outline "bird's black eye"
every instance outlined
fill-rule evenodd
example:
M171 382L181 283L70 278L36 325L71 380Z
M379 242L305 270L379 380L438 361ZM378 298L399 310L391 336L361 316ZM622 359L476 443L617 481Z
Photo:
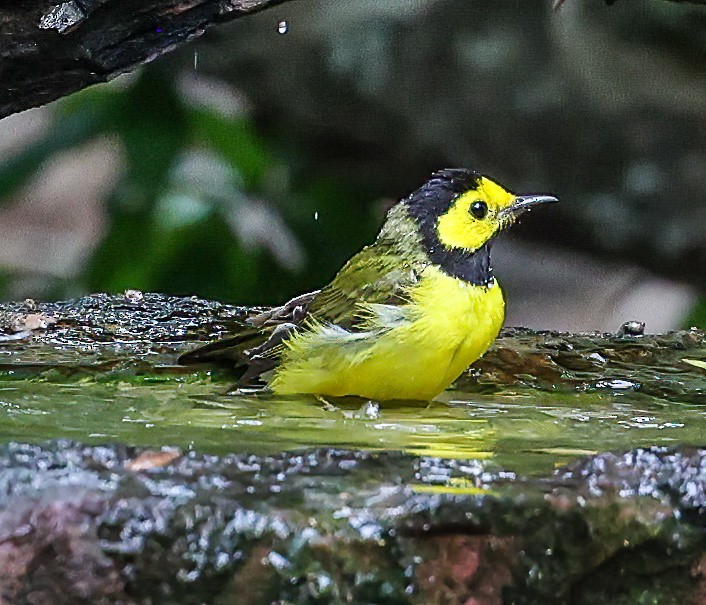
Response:
M488 207L486 203L481 201L476 201L471 204L470 208L470 212L473 217L480 220L485 218L488 212Z

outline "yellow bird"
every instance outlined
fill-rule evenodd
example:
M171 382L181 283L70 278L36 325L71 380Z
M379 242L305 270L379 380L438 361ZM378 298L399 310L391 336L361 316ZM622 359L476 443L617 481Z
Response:
M181 357L182 362L228 361L245 370L237 386L267 386L277 394L354 395L377 400L430 400L443 391L474 361L484 354L496 337L504 321L505 305L502 291L491 270L490 249L493 238L526 211L558 199L547 195L515 195L489 178L467 169L447 169L435 172L425 184L391 208L375 242L354 255L325 288L298 297L279 307L248 319L251 327L232 337L210 343Z

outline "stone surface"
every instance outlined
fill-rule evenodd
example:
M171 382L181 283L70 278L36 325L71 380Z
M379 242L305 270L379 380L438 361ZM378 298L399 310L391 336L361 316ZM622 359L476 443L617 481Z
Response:
M372 454L325 449L272 456L205 456L191 451L175 457L173 450L155 466L134 466L134 460L161 454L122 447L86 447L62 441L39 446L10 444L0 449L1 487L0 585L5 603L93 603L357 603L635 603L639 594L661 603L695 603L702 586L706 451L697 449L667 450L658 448L590 457L544 478L524 479L477 462L446 460L390 453Z

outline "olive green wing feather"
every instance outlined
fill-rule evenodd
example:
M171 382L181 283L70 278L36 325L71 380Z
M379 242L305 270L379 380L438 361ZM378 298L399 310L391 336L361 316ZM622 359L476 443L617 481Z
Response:
M407 302L407 290L418 281L421 270L419 264L410 260L409 255L402 254L392 246L386 246L384 242L378 242L373 245L365 248L351 259L339 272L331 283L320 291L308 305L306 319L313 322L334 324L349 330L364 329L369 320L368 305L401 305Z
M204 345L179 357L179 363L214 363L248 367L240 382L260 375L276 367L283 348L282 340L307 323L335 324L349 330L363 329L369 318L365 311L367 305L400 305L406 302L406 289L418 280L418 270L393 248L377 244L365 248L351 259L339 272L332 282L321 290L296 297L283 305L247 319L249 326L237 333Z

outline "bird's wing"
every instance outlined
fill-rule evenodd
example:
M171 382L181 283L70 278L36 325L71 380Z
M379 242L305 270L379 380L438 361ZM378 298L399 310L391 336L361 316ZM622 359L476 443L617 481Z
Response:
M299 296L282 305L250 318L248 322L252 327L236 335L210 343L182 356L179 360L186 363L201 362L225 362L246 368L237 386L261 386L267 379L268 373L276 367L285 346L283 341L297 331L315 325L335 325L344 330L355 332L369 330L372 325L383 328L390 327L404 318L403 306L407 301L407 290L418 281L421 269L418 262L396 248L378 243L363 249L342 268L331 283L321 290Z
M306 319L317 323L334 324L347 330L355 331L369 328L371 317L388 315L396 308L408 302L407 291L419 280L420 268L418 263L412 261L409 256L391 247L384 247L379 243L365 248L351 259L339 272L332 282L313 297L307 308Z

